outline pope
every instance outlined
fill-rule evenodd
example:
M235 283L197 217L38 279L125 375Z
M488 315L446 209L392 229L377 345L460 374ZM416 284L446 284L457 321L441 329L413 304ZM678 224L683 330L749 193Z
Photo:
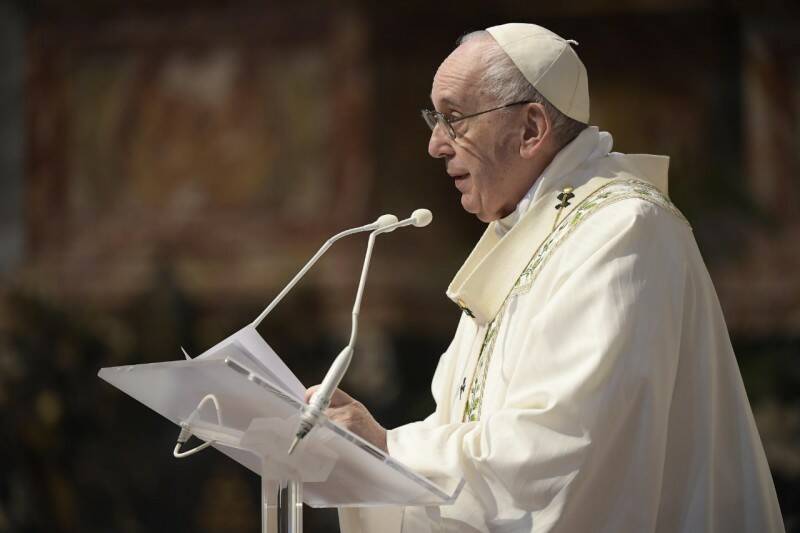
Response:
M454 505L437 508L342 509L339 516L343 532L453 531L464 532L784 532L773 482L741 379L718 300L688 223L667 196L668 157L614 153L611 134L589 125L588 75L571 41L533 24L506 24L466 35L440 66L433 80L431 98L434 109L421 112L432 131L428 147L429 156L442 160L465 209L489 225L446 292L463 311L452 342L441 358L431 384L437 409L424 420L385 431L363 405L341 391L335 393L327 415L423 475L436 479L466 479L465 488Z

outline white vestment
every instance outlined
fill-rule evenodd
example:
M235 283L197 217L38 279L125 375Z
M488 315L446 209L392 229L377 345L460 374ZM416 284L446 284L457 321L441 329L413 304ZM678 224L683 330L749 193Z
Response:
M427 419L388 431L388 454L431 479L466 479L466 486L454 505L431 509L346 509L339 512L343 533L418 531L501 532L746 532L763 533L784 530L774 486L734 356L716 294L687 222L666 197L668 157L608 153L610 137L589 127L557 155L538 181L515 220L491 223L447 291L464 310L453 341L440 360L431 385L437 408Z

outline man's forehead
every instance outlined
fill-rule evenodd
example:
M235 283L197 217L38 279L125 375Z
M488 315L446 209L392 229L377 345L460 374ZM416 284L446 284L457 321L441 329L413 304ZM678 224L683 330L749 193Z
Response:
M434 104L449 105L457 105L476 96L476 82L484 67L482 59L481 48L485 43L474 42L470 41L459 46L443 61L437 70L432 83L431 100Z

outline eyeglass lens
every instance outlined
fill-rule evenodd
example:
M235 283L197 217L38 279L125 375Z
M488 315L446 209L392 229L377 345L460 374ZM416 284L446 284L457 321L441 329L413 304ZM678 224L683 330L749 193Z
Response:
M430 110L422 110L422 116L429 127L433 132L438 122L450 138L455 139L455 132L451 124L446 119L444 115Z

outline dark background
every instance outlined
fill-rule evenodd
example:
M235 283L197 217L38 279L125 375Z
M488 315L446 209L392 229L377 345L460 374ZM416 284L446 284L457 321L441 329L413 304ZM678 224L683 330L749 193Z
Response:
M0 3L0 532L59 531L100 532L258 532L258 481L250 472L212 451L178 462L171 455L177 428L95 377L100 367L180 359L180 345L196 355L249 322L330 234L390 211L402 217L418 206L432 208L436 219L429 228L395 233L378 243L367 289L358 348L346 385L388 428L423 417L433 408L428 386L439 355L447 345L460 313L443 292L483 228L463 210L441 163L426 157L428 131L417 110L427 106L433 72L462 33L509 21L536 22L580 43L578 50L589 71L593 123L614 134L616 151L671 155L671 196L691 222L719 294L778 491L788 531L800 531L800 126L800 15L792 4L696 0L598 0L542 4L530 2L267 2L46 0ZM339 243L261 327L261 333L307 385L318 382L349 334L349 315L363 251L363 238ZM307 531L335 531L335 511L306 510Z

